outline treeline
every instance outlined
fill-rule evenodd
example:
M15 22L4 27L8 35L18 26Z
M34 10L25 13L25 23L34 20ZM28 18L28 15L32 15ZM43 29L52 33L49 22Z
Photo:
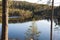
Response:
M18 12L19 14L23 14L22 12L24 12L25 15L25 12L29 11L28 12L31 12L32 14L35 14L37 12L42 10L46 10L49 6L48 5L43 5L43 4L29 3L24 1L13 1L13 2L10 2L10 5L9 8L10 8L10 12L9 13L12 11L12 12ZM51 7L49 8L50 9ZM26 13L29 14L29 13ZM24 12L24 11L26 11Z
M30 3L25 1L12 1L12 2L10 2L11 5L10 6L9 8L12 9L10 10L11 13L11 10L12 10L13 13L15 11L15 12L18 12L20 14L20 17L21 15L26 14L25 17L26 15L29 16L29 15L32 15L32 16L35 15L35 16L46 16L46 17L50 17L52 12L52 9L51 9L52 7L44 4L36 4L36 3ZM60 9L59 9L60 7L56 7L54 6L54 16L60 16L59 14L60 12L59 11L60 11ZM24 12L24 11L26 11ZM28 12L27 11L28 11ZM27 12L27 13L26 12ZM31 14L30 14L31 13Z
M19 16L19 18L18 19L21 21L21 20L24 20L25 21L27 20L28 21L29 19L32 19L34 17L35 19L41 19L41 18L50 18L51 17L52 9L51 9L51 6L49 6L44 4L36 4L36 3L30 3L25 1L10 1L10 2L8 2L10 4L8 6L9 7L9 13L8 14L9 14L9 17L12 17L12 16ZM56 17L60 17L60 14L59 13L60 13L60 7L56 7L54 6L54 17L56 18ZM2 16L2 2L0 1L0 18ZM9 20L17 20L16 18L11 18ZM28 19L28 20L27 19Z

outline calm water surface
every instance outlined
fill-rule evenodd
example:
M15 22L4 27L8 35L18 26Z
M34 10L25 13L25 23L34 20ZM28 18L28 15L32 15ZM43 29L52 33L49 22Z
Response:
M24 40L25 36L25 34L26 30L30 27L29 26L33 25L32 24L31 20L30 22L20 23L16 23L14 24L12 23L8 25L9 27L9 31L8 35L9 33L9 38L18 38L22 40ZM38 29L41 33L40 34L39 40L49 40L50 38L50 21L44 20L38 20L40 21L36 21L36 24ZM53 22L53 40L60 40L60 30L59 29L57 30L58 29L54 30L55 27L60 27ZM0 24L0 36L1 34L1 28L2 24Z

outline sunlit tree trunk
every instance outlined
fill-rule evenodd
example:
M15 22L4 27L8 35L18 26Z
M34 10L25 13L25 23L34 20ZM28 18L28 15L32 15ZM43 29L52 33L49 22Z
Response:
M2 0L2 31L1 40L8 40L8 0Z
M52 0L52 10L51 19L51 23L50 34L50 40L54 40L52 39L53 29L53 20L54 8L54 0Z

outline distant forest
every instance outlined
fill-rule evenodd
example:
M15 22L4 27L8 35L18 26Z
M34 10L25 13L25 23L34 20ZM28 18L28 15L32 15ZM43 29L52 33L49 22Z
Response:
M46 18L50 18L51 17L52 9L51 8L53 7L46 5L48 4L41 4L31 3L24 1L11 1L7 3L9 3L8 8L9 6L9 8L8 12L9 11L8 15L9 13L9 17L18 16L18 18L9 18L9 22L14 21L12 20L17 20L21 22L23 21L32 20L32 18L39 19ZM60 16L60 6L56 7L55 5L54 8L54 18L59 18ZM1 21L2 14L2 2L0 0L0 23L2 20Z

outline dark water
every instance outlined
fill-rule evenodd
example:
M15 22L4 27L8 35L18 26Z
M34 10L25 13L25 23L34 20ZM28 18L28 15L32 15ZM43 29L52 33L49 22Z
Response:
M8 25L9 27L9 31L8 29L9 33L7 34L9 34L9 38L18 38L22 40L25 40L25 34L26 30L30 27L29 26L33 25L32 24L31 20L30 22L20 23L19 23L14 24L12 23ZM38 29L41 33L40 32L39 40L49 40L50 38L50 23L51 23L49 19L49 21L45 20L40 20L35 22L37 23L36 24ZM58 26L56 21L54 21L53 24L53 40L60 40L60 33L59 24ZM0 24L0 33L1 33L1 28L2 24ZM57 28L56 29L56 27L57 27ZM1 35L1 34L0 34L0 35Z

